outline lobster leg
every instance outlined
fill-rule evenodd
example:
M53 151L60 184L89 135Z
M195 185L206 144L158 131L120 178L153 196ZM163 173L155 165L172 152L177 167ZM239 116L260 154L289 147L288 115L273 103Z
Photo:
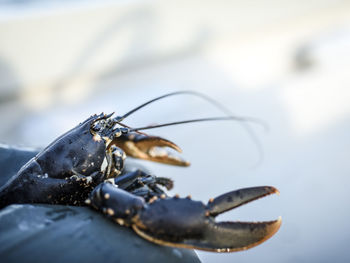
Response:
M158 186L162 186L169 190L173 187L173 182L171 179L163 177L157 177L146 173L140 170L134 171L115 178L113 183L118 186L118 187L138 196L143 197L147 201L155 196L160 197L161 195L165 195L165 192Z
M139 178L146 177L147 175L146 173L139 169L136 170L131 172L129 172L124 174L113 179L114 180L114 184L119 185L117 186L123 189L124 189L131 185L133 182Z
M132 193L134 195L139 196L145 199L146 202L149 202L155 198L159 198L163 196L167 196L165 192L162 189L155 185L151 186L147 185L144 185L144 186L137 188L129 192Z
M157 177L146 173L139 169L132 172L130 172L115 178L114 180L114 184L123 189L132 190L133 188L137 188L137 186L144 185L157 184L167 188L167 190L171 190L173 186L173 182L171 179L163 177Z

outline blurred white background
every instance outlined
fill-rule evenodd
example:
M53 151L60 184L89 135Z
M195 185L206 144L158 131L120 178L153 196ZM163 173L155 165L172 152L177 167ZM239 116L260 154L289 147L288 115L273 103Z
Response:
M0 0L0 117L1 121L0 142L42 148L62 133L94 113L117 111L121 114L147 100L171 91L184 90L200 91L223 103L235 114L259 118L270 124L268 133L255 124L251 126L263 147L263 158L260 162L259 150L243 128L238 123L202 123L152 130L151 134L160 135L177 143L183 150L183 156L193 164L187 169L145 162L141 163L157 175L172 177L176 183L173 193L192 194L193 198L203 200L237 188L262 185L272 185L280 189L281 195L268 197L220 216L220 220L272 220L282 215L282 227L276 235L258 247L242 252L227 254L197 252L202 262L350 262L349 246L350 240L349 222L350 148L350 2L345 0L303 1L272 0L252 1L156 1L148 0L98 1L30 1ZM170 98L156 103L130 117L126 123L136 126L201 117L221 115L216 109L196 97L183 96Z

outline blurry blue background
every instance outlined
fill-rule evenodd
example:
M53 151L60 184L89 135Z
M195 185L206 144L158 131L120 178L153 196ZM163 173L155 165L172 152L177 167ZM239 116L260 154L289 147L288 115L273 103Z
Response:
M183 156L193 164L188 168L178 168L154 163L140 162L157 175L173 177L176 187L171 193L192 194L193 198L203 200L237 188L262 185L272 185L280 189L281 195L268 197L220 216L220 220L270 220L282 216L282 227L276 235L258 247L242 252L227 254L217 254L197 251L202 262L350 262L348 245L350 241L349 221L350 149L350 2L329 0L321 1L282 0L244 1L154 1L148 0L98 1L0 1L0 142L42 148L62 133L94 113L115 111L121 114L149 99L171 91L190 90L200 91L223 103L235 114L260 118L269 124L269 132L256 125L251 126L263 147L263 159L260 163L258 149L242 127L236 123L202 123L152 130L151 134L163 136L177 143L183 150ZM136 126L201 117L221 115L216 109L196 97L182 96L160 101L129 117L126 123Z

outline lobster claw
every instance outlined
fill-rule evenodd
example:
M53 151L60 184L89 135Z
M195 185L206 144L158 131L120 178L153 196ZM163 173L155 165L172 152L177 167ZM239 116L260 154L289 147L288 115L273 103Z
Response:
M123 149L126 155L136 158L173 165L182 166L189 166L190 163L171 153L166 149L167 147L172 149L178 152L182 151L176 144L168 140L164 139L160 137L130 132L131 133L121 135L121 136L116 138L112 141L111 145L113 144Z
M214 199L211 199L207 205L197 201L193 201L188 198L180 198L176 197L156 200L151 203L135 217L133 227L134 231L147 240L163 245L190 248L218 252L231 252L243 250L256 246L274 235L278 230L281 224L281 219L265 222L216 222L215 217L219 214L264 196L279 192L275 188L266 186L241 189L224 194Z

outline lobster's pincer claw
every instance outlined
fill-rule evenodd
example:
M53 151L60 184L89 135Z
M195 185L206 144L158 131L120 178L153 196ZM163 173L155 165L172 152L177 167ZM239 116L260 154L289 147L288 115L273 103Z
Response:
M181 166L189 166L190 163L173 154L169 152L166 148L170 148L178 152L181 152L181 149L174 143L168 140L155 136L151 136L140 134L133 132L129 132L131 133L121 135L120 137L115 138L111 143L123 149L126 155L136 158L167 164Z
M178 198L176 197L156 200L146 206L133 221L132 228L142 237L150 241L163 245L182 247L218 252L231 252L248 249L261 243L275 234L278 230L281 224L281 219L265 222L215 222L215 216L226 211L234 208L251 201L273 193L278 193L277 189L270 187L256 187L252 188L247 188L227 193L209 201L207 205L197 201L193 201L188 198Z

